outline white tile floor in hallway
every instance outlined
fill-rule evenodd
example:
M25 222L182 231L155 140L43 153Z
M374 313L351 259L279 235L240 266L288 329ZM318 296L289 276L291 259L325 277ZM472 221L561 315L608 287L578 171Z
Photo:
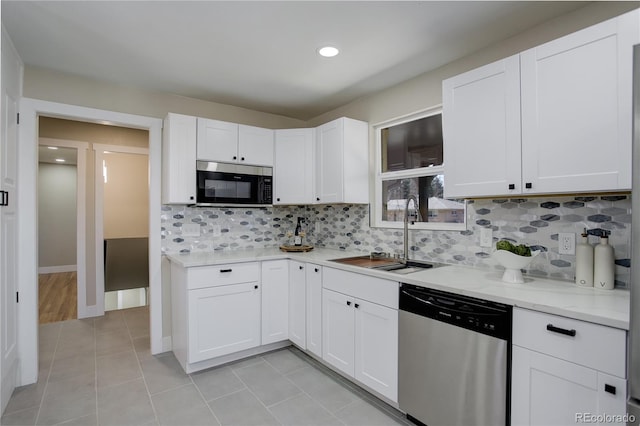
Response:
M108 312L106 316L96 319L76 320L40 325L40 370L38 383L16 389L0 422L5 425L318 425L408 425L400 413L324 367L295 348L287 348L223 366L188 375L184 373L171 352L152 357L149 350L148 308L136 308Z

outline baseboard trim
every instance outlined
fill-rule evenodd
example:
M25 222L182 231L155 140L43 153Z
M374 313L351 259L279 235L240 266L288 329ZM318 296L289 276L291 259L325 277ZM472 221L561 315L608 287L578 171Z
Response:
M38 269L38 273L41 274L59 273L68 272L73 272L77 271L77 265L58 265L60 266L55 266L39 267Z

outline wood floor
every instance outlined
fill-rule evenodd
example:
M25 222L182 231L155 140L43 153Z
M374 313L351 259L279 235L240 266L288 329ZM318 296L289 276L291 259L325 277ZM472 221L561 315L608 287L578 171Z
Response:
M39 274L39 324L70 320L77 318L77 283L76 272L67 272L63 273Z

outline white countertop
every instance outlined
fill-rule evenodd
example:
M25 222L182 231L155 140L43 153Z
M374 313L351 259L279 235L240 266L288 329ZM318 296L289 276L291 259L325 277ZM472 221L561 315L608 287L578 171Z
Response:
M220 264L281 259L292 259L402 282L484 299L609 326L629 330L630 291L622 290L602 290L581 288L570 282L526 276L524 285L501 282L501 272L475 268L449 265L404 275L336 263L329 261L332 259L363 255L367 253L318 248L306 253L285 253L276 248L209 252L202 252L187 254L167 254L168 259L184 267L194 267Z

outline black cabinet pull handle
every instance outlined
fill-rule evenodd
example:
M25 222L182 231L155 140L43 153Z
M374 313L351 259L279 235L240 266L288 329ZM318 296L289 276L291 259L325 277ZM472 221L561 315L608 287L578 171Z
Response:
M532 183L529 182L525 184L525 188L527 189L531 189L532 187Z
M320 198L318 197L315 199L318 201L320 201Z
M346 304L349 306L351 306L351 301L347 301Z
M194 198L194 196L190 196L190 200L193 200Z
M232 269L221 269L220 272L223 273L228 273L232 272Z
M355 306L356 309L358 309L360 305L356 303Z
M576 330L574 329L569 330L567 329L556 327L551 324L547 324L546 329L549 331L569 336L574 337L576 336Z
M237 156L233 156L233 160L236 160L237 158Z
M606 384L604 388L605 392L615 395L616 393L616 387L612 385Z
M515 184L509 184L508 187L509 190L514 190L515 188Z
M319 268L314 268L315 273L316 272L319 272Z
M255 284L254 289L258 289L258 287L260 286L256 285Z
M8 192L3 190L4 191L0 191L0 196L1 194L0 201L0 206L8 206Z
M302 270L305 268L303 266L299 266L299 269Z
M244 161L245 159L245 157L241 157L241 161Z
M280 200L280 198L277 198L278 203Z

